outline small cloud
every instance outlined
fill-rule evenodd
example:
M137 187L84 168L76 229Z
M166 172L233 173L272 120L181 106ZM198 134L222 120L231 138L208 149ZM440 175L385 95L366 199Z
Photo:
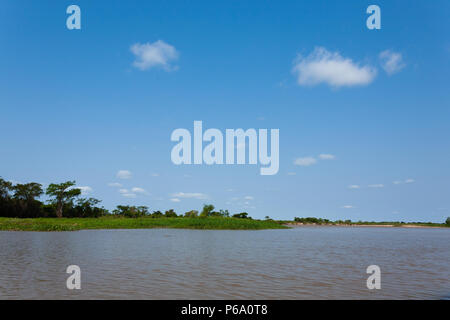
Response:
M358 185L350 185L349 184L348 189L360 189L360 186Z
M146 192L143 188L135 187L134 187L130 190L134 193L138 193L145 194Z
M230 189L225 190L228 192L233 192L236 190L230 188Z
M67 190L78 189L82 190L81 191L81 195L85 195L89 194L93 192L93 189L91 187L87 186L73 186L75 187L71 187Z
M407 179L403 181L398 180L394 181L393 180L393 184L397 185L405 183L406 184L414 183L415 181L416 180L409 178L411 179Z
M190 193L178 192L180 193L176 193L172 194L172 197L177 198L185 198L202 199L206 199L209 197L205 194L201 193Z
M130 179L132 177L132 173L130 171L126 170L119 170L116 175L117 178L122 179Z
M372 82L376 75L376 69L369 66L361 66L350 59L342 57L338 52L330 52L322 47L317 47L311 54L305 57L299 55L294 62L294 66L292 71L297 77L298 84L302 86L311 86L323 83L327 84L332 87L366 85Z
M129 198L136 198L136 194L133 193L126 189L119 189L119 193L123 196Z
M264 121L266 119L264 117L260 116L256 118L258 119L256 120L260 121Z
M382 67L389 76L398 72L405 67L405 65L402 60L402 55L399 53L394 52L390 50L385 50L379 54L379 59L380 57Z
M351 205L345 205L340 208L347 209L351 209L355 207Z
M244 199L247 200L254 200L254 197L252 196L245 196Z
M180 202L181 200L177 198L171 198L170 201L173 202Z
M335 155L329 154L320 154L319 157L321 160L332 160L336 158Z
M152 173L151 176L153 177L157 177L160 175L157 173Z
M315 158L311 157L302 157L304 158L299 158L295 159L294 164L300 166L309 166L314 164L318 161Z
M108 183L108 186L111 187L122 187L122 184L115 182L113 183Z
M370 188L382 188L385 186L382 184L372 184L367 186Z
M133 61L133 66L143 71L153 67L161 67L167 71L176 70L176 67L171 65L170 63L178 59L179 54L175 48L175 47L161 40L151 43L137 43L131 46L130 50L134 54L136 58L134 62Z
M395 214L399 214L399 211L394 211L391 213Z
M296 175L296 172L288 172L287 175L292 176Z

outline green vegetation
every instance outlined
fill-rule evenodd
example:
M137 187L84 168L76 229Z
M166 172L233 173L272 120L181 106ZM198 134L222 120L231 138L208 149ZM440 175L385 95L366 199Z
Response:
M26 219L16 218L0 218L0 230L19 231L72 231L90 229L135 229L158 228L208 229L213 230L250 230L273 229L288 228L276 222L246 219L220 217L196 218L187 218L183 217L171 218L153 218L150 216L135 218L128 218L111 215L98 218L30 218Z
M82 191L75 187L75 180L57 184L50 184L45 193L50 198L46 204L36 199L44 194L41 183L13 184L0 178L0 230L41 231L70 231L86 229L117 229L146 228L168 228L249 230L283 228L287 228L278 222L254 220L245 212L236 214L231 217L228 210L215 211L215 207L210 204L205 204L200 214L197 210L192 210L178 216L172 208L164 212L158 211L151 213L147 206L129 206L119 205L111 212L102 207L98 207L100 200L92 198L86 199L80 197Z

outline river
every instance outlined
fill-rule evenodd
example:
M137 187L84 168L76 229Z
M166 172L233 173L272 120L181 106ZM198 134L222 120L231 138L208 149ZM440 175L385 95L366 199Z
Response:
M0 299L438 299L450 297L450 229L422 229L362 227L297 227L287 230L231 231L163 229L119 230L89 230L74 232L0 232ZM68 290L66 286L67 275L66 268L70 265L78 265L81 270L81 290ZM378 265L381 270L381 290L369 290L366 285L367 275L366 268L370 265Z

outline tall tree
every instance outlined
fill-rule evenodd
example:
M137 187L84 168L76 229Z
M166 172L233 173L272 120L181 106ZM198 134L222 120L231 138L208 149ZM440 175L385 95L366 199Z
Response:
M81 190L76 188L71 188L77 183L74 181L68 181L63 183L57 184L50 184L45 192L49 196L54 197L53 201L56 205L56 214L59 219L63 216L63 210L64 204L71 203L73 199L81 194Z
M30 202L36 198L41 196L43 194L42 185L38 183L32 183L22 184L18 184L13 187L14 193L14 197L19 200L24 200L22 201Z
M215 207L213 205L209 204L210 205L206 204L205 204L203 208L201 214L200 212L200 217L206 217L210 216L213 211Z
M17 202L20 208L21 216L26 217L31 217L36 214L35 210L39 211L40 202L38 202L35 200L43 194L42 184L31 182L33 183L21 184L17 184L11 188L14 190L14 198ZM36 205L36 202L39 204Z
M12 188L12 183L1 178L0 179L0 198L4 199L9 198L9 192Z

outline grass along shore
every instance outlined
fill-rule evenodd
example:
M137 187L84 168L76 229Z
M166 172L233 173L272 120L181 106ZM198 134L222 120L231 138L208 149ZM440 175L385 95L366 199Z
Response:
M288 228L279 223L269 220L258 220L220 217L192 218L179 217L175 218L153 218L149 217L131 218L111 216L112 217L87 218L0 218L0 231L72 231L98 229L139 229L162 228L194 229L213 230L251 230L274 229L279 229Z

